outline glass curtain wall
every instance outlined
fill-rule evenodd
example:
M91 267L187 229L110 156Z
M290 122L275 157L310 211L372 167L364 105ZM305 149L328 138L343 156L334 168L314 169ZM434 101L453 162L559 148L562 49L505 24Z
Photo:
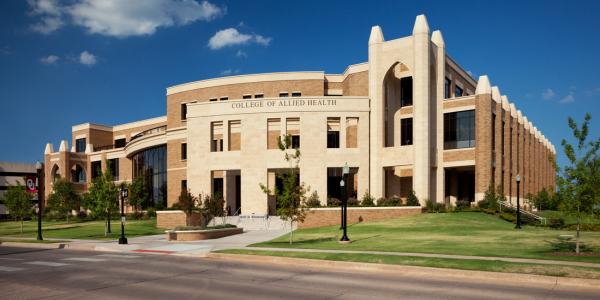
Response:
M140 176L144 177L149 196L149 202L144 206L148 206L162 208L166 207L167 185L166 151L166 145L162 145L144 150L134 154L132 158L133 174L134 179Z

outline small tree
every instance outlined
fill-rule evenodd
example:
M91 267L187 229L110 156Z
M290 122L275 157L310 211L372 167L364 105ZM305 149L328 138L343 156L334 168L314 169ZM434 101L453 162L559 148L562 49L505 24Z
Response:
M53 183L52 192L48 198L48 209L55 211L60 215L65 216L68 224L69 222L69 218L71 214L72 210L79 210L81 205L81 198L79 194L75 190L72 183L65 179L60 179Z
M185 212L186 216L186 225L189 226L191 225L191 221L192 213L198 208L199 204L199 198L195 196L188 190L182 190L178 199L178 206Z
M490 182L482 200L477 203L480 208L485 209L492 209L496 210L498 207L498 202L500 201L499 196L496 192L496 191L492 183Z
M23 232L23 223L24 217L31 214L32 207L32 203L33 195L25 190L25 187L18 182L16 186L9 186L4 198L4 203L6 206L10 215L14 217L17 222L20 218L21 224L21 235Z
M361 202L361 206L375 206L375 201L374 197L372 197L368 190L366 190L362 198Z
M407 198L407 206L420 206L420 203L418 198L416 195L414 190L411 190L411 191Z
M94 214L105 219L105 231L104 235L107 236L111 232L110 219L112 214L117 212L119 207L118 202L119 191L113 181L113 177L111 174L110 166L107 161L107 169L99 175L91 184L85 197L86 207L93 211Z
M308 198L306 202L306 206L309 207L313 208L314 207L320 207L321 205L319 196L317 191L313 191L311 195Z
M146 183L143 176L137 176L133 181L129 187L128 197L128 201L129 205L133 208L135 214L138 214L142 210L144 205L146 205L148 200L149 194Z
M306 213L306 193L310 190L302 183L298 183L298 173L301 154L299 149L292 150L292 140L291 135L286 135L278 141L279 148L284 154L284 160L289 163L289 168L284 172L276 176L282 181L282 190L276 187L274 191L269 190L265 185L260 184L261 189L268 195L275 195L277 206L277 214L284 220L289 222L290 226L290 236L289 243L292 244L293 240L293 224L304 221Z
M213 221L213 227L216 223L215 217L221 217L225 216L224 201L223 197L219 195L211 196L207 194L204 198L202 205L202 213L206 223Z
M577 221L576 234L576 253L580 254L580 231L582 215L586 213L592 212L595 204L600 202L600 162L598 156L598 150L600 147L600 138L588 142L589 128L589 123L592 117L588 112L585 116L583 123L580 128L572 118L568 118L568 124L572 131L576 141L576 145L574 146L563 139L561 143L568 161L557 181L560 188L561 197L563 202L561 206L563 211L576 217Z

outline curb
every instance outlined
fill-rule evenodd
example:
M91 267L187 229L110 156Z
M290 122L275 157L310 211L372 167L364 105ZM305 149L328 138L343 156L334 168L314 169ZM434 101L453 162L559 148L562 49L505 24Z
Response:
M44 249L59 249L68 248L69 244L64 242L58 243L38 243L16 242L0 242L0 246L19 247L29 248Z
M344 270L349 271L384 272L407 275L420 275L430 277L446 278L451 277L462 279L475 279L479 281L501 282L510 283L521 286L528 283L537 285L542 284L566 286L573 286L597 289L600 289L600 280L592 279L559 277L540 275L513 273L508 273L454 269L398 265L371 263L339 261L335 261L312 259L280 257L260 255L209 253L206 258L213 259L220 259L233 260L241 262L266 264L267 263L287 266L308 267L326 269L337 271Z

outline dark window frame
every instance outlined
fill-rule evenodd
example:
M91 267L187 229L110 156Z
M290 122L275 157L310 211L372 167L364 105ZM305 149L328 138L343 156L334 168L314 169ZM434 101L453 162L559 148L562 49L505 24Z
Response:
M187 143L181 143L181 160L187 160Z
M412 145L413 145L413 118L404 118L400 120L401 122L401 134L400 136L401 146Z
M475 114L475 110L465 110L467 111L462 111L447 113L444 114L444 150L471 148L475 147L476 143L476 133Z
M86 138L80 138L75 140L75 144L76 152L81 153L85 152L86 148Z
M403 107L408 106L412 106L413 104L413 78L411 77L404 77L400 79L400 106Z
M187 119L187 103L182 103L181 106L181 116L180 116L182 121Z

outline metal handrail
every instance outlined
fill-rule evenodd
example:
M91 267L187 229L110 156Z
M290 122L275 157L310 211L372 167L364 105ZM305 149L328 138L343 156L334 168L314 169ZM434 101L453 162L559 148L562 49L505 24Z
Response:
M543 217L540 216L525 210L521 208L519 208L520 213L521 213L528 216L540 221L541 224L546 225L547 223L547 218ZM499 201L500 210L503 206L513 209L517 209L512 205L512 203L505 201Z

